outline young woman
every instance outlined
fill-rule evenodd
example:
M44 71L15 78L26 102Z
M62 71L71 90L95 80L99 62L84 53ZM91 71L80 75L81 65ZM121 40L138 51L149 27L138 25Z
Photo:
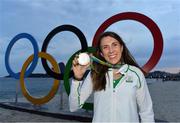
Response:
M93 62L93 68L86 78L82 78L89 65L79 65L78 63L77 56L73 61L73 65L74 79L72 80L71 89L70 96L69 94L70 111L75 111L83 106L83 105L92 92L94 93L94 111L93 122L139 122L140 120L143 122L154 122L154 115L151 98L149 92L145 78L143 74L139 68L138 65L130 53L125 44L122 40L116 33L112 32L106 32L101 34L98 41L97 52L92 55L103 61L112 65L114 67L108 67L95 62Z

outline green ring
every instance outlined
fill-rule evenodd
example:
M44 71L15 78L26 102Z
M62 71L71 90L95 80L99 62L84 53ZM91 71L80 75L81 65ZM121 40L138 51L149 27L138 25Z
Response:
M76 54L80 53L82 51L80 50L76 52L75 52L70 58L66 64L66 67L65 68L63 80L64 80L64 86L67 94L69 95L70 93L70 86L69 77L72 65L72 62ZM83 107L81 108L88 110L93 110L93 104L91 103L84 103ZM87 51L84 52L94 53L96 50L94 47L89 47L88 46Z

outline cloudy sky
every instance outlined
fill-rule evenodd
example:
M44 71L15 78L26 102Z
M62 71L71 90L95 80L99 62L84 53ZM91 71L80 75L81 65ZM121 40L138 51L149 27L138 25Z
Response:
M180 1L178 0L107 0L44 0L0 0L0 72L0 76L8 75L5 66L4 59L7 46L13 37L18 34L24 32L31 34L36 39L40 49L41 49L43 41L49 32L56 27L65 24L70 24L76 26L83 32L87 39L89 47L91 46L94 35L99 26L108 18L116 14L124 12L138 12L151 18L159 27L162 33L164 41L164 48L161 59L152 71L157 70L165 70L171 72L180 72ZM152 35L146 27L140 23L132 20L128 20L115 23L106 30L108 30L117 32L123 39L126 43L129 49L140 65L143 66L147 61L151 55L153 50L153 44L154 46ZM81 48L80 43L76 36L72 33L67 31L58 34L53 38L48 47L48 53L52 55L58 62L66 62L73 53ZM33 48L30 42L26 39L21 39L12 47L10 58L10 65L13 70L17 72L21 70L22 65L29 55L33 53ZM44 72L40 61L37 67L36 66L35 72Z

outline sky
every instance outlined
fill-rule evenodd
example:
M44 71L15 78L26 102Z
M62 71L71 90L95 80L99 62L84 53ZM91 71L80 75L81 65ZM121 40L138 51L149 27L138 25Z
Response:
M14 36L23 32L31 34L36 40L40 49L40 51L44 40L50 31L56 27L65 24L70 24L75 26L83 32L88 42L88 46L91 46L95 32L104 21L114 15L124 12L137 12L145 15L152 19L159 27L163 36L164 46L163 52L161 58L152 71L159 70L166 70L164 71L175 73L180 71L180 1L178 0L108 0L39 0L0 0L0 71L0 76L8 75L5 66L5 53L8 45ZM153 51L154 42L150 31L142 24L136 21L130 20L124 20L113 24L105 31L113 31L119 34L125 42L127 46L141 67L148 61ZM72 54L81 48L78 38L71 32L64 31L55 35L49 44L47 51L50 54L55 58L57 62L62 62L66 63ZM33 52L32 44L26 39L20 39L13 47L10 54L10 66L14 72L19 72L24 62ZM34 72L40 72L45 73L40 61L39 62Z

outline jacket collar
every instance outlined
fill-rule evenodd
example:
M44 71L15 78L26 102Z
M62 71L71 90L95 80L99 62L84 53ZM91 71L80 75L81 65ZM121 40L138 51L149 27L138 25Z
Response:
M124 64L118 71L117 73L120 73L125 75L127 72L129 68L129 65L128 64Z
M129 65L127 64L125 64L120 67L122 68L118 68L120 69L116 72L119 73L124 74L124 76L127 72L129 68ZM107 70L111 71L114 69L110 68Z

